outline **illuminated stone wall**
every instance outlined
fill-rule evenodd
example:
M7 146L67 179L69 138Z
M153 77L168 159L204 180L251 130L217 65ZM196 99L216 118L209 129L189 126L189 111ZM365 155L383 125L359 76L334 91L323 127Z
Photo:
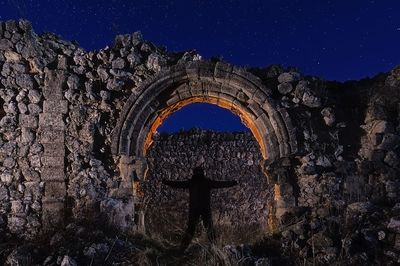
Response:
M171 219L180 227L185 227L188 214L188 192L181 189L173 189L161 184L161 179L176 180L186 180L190 178L194 167L201 165L205 170L207 177L214 180L235 180L239 182L238 186L230 188L214 190L212 196L212 208L214 215L214 222L218 225L232 225L245 227L251 225L256 225L267 229L268 202L273 201L271 190L272 186L268 185L267 179L260 166L263 160L258 144L250 133L227 133L207 131L196 129L185 132L157 135L147 154L147 158L149 170L143 183L142 190L147 204L146 215L149 221L155 223L160 216L166 219Z

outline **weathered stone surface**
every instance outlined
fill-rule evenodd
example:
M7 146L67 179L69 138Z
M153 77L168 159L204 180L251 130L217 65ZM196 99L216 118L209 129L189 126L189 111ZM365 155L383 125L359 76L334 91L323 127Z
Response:
M9 195L8 190L5 186L1 185L0 186L0 202L5 202L9 200Z
M39 126L41 126L43 128L49 127L52 130L63 130L64 128L64 122L62 118L62 114L60 113L43 113L39 115Z
M76 90L79 90L79 77L77 75L73 74L69 76L67 80L67 85L72 91Z
M119 69L123 69L125 67L125 63L123 59L122 58L119 58L115 59L112 63L112 68Z
M42 156L41 160L43 165L43 166L48 167L63 167L64 165L64 157L59 156L55 155L50 155L52 156Z
M20 114L19 117L19 123L21 127L32 128L37 128L38 126L38 118L34 116L30 115Z
M162 56L161 55L156 53L151 53L153 54L150 54L146 63L146 66L150 69L157 72L161 70L162 67L166 65L166 59Z
M29 104L28 107L29 113L32 115L36 116L40 113L42 112L42 108L37 104Z
M295 72L287 72L280 74L278 77L278 81L281 83L288 83L296 81L299 79L299 74Z
M123 229L123 228L127 229L131 228L134 224L134 219L133 215L134 211L134 204L132 200L128 201L129 202L113 199L109 199L101 202L100 207L101 212L107 214L107 218L109 225L118 228Z
M391 218L389 224L387 226L388 229L393 231L397 233L400 233L400 220L397 216L397 218Z
M64 220L64 215L65 209L64 202L55 200L52 198L48 199L44 198L42 202L42 210L43 208L42 215L42 221L44 229L45 230L49 230L55 227L58 227L62 225Z
M43 143L44 150L43 155L43 156L50 157L64 157L65 155L65 148L63 144L62 143L58 143L55 142L51 143Z
M64 200L64 199L66 195L66 186L64 182L52 181L47 181L45 184L45 191L44 195L46 200Z
M21 114L25 114L27 111L28 110L26 105L23 103L18 103L18 109Z
M303 104L309 107L313 108L320 107L321 105L321 100L319 98L309 91L305 91L302 98Z
M40 142L43 144L49 143L51 144L56 142L61 144L64 143L64 131L60 130L44 130L40 132Z
M37 155L33 155L29 157L29 160L31 167L37 168L41 167L42 163L41 162L41 156L36 154Z
M15 200L11 201L11 213L14 214L20 214L24 212L24 207L22 203L22 201L18 200Z
M386 150L390 150L395 149L400 146L400 136L395 134L387 133L388 134L384 134L383 137L382 141L379 146L380 149Z
M392 129L390 125L387 121L383 120L374 120L371 124L371 129L370 134L377 134L384 133L388 133L393 130Z
M384 159L384 162L388 164L388 165L392 167L396 167L400 165L400 160L397 154L393 151L389 151L386 155Z
M282 94L286 94L290 93L293 89L293 87L291 83L285 82L278 85L278 91Z
M30 246L22 246L13 250L8 256L6 260L6 264L9 265L21 266L30 265L32 261L32 247Z
M0 179L2 183L8 185L12 183L13 178L12 174L7 172L4 172L0 174Z
M9 50L4 52L4 56L6 60L6 62L15 63L20 61L21 60L21 56L17 53Z
M48 167L42 167L41 172L41 179L45 181L64 181L65 179L64 168L62 167L50 166Z
M34 133L28 128L22 128L21 133L21 143L28 144L28 143L32 143L34 141L35 137Z
M16 77L16 84L20 87L24 89L27 89L31 91L35 91L33 89L34 85L34 82L29 74L21 74ZM37 100L36 96L30 95L28 95L29 98L33 100L35 101ZM33 101L31 102L35 103Z
M332 126L335 122L335 115L332 108L328 107L326 108L325 108L321 111L321 115L323 116L324 121L327 126Z
M37 143L33 143L29 148L29 149L30 154L34 154L32 155L38 154L43 151L43 146L40 144L36 142Z
M14 216L9 216L7 220L8 220L8 227L10 231L14 233L18 233L22 231L24 228L26 224L26 219L22 217Z
M40 176L39 172L36 171L32 169L28 169L23 171L23 176L26 181L40 181Z
M8 158L5 158L2 165L6 168L12 169L15 165L16 163L14 159L15 158L10 157L6 157Z
M78 265L74 259L69 256L65 255L67 256L64 256L62 262L61 261L61 266L76 266Z
M30 91L29 89L28 97L30 102L35 104L40 102L41 98L41 93L39 91L31 89Z
M316 162L316 165L321 166L327 168L327 167L331 167L332 165L332 164L330 160L327 156L322 156L318 157L318 158Z
M45 100L44 102L43 100L43 112L46 113L51 113L66 114L68 111L68 105L67 101L64 100L58 101Z
M0 50L5 50L9 49L13 47L13 45L9 40L5 39L0 39Z
M66 83L65 72L61 70L50 70L46 69L45 72L45 83L43 89L43 93L44 97L48 100L61 100L63 95L62 91Z

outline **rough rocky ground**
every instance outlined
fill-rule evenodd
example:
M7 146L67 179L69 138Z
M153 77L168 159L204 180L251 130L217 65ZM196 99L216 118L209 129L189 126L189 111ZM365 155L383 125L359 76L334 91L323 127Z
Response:
M219 237L215 246L210 246L204 233L198 232L188 250L182 254L176 251L182 232L177 229L174 238L166 239L160 237L153 232L152 237L148 234L122 234L108 229L103 225L95 224L70 224L64 229L45 237L31 241L18 240L9 235L2 235L0 245L0 265L60 265L64 266L85 265L398 265L399 262L393 261L395 254L383 250L393 236L387 230L380 222L385 214L379 207L368 204L353 204L345 222L346 226L341 226L332 220L329 227L317 228L323 226L318 219L313 219L311 223L305 223L310 217L303 216L293 219L276 231L264 235L257 232L244 231L240 232L236 230L228 232L229 236L221 228L217 228ZM392 220L388 227L392 230L398 230L400 226L398 221ZM238 234L246 234L247 242L237 243ZM400 206L396 206L396 211L400 213ZM228 236L231 242L226 242Z
M289 259L279 254L280 244L275 240L267 240L259 237L260 242L249 244L228 245L220 243L212 246L206 240L204 234L196 237L190 247L183 254L177 251L178 242L173 242L158 238L151 238L143 234L118 234L117 232L94 229L93 225L83 225L69 224L66 228L48 237L28 242L3 239L0 245L0 263L6 265L60 265L64 266L85 265L281 265L282 261L287 265L291 264ZM97 224L95 228L101 228ZM177 234L177 240L181 236Z

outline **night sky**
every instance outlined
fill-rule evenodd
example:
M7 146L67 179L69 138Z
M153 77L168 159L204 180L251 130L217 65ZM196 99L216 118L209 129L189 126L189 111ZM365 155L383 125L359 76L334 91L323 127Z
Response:
M400 64L400 0L357 0L317 1L313 0L233 1L187 1L111 0L107 1L93 0L76 1L40 0L22 1L24 0L0 1L0 20L25 18L31 21L37 33L49 31L57 34L68 40L75 40L84 48L88 50L99 49L112 44L115 34L129 33L140 30L146 39L171 51L178 51L195 49L204 57L221 56L224 60L237 65L263 67L272 64L279 64L298 67L301 72L308 75L316 75L326 79L343 81L353 79L358 79L392 69L395 65ZM174 114L161 128L165 130L188 129L195 126L219 130L243 130L238 118L223 109L204 104L187 106Z

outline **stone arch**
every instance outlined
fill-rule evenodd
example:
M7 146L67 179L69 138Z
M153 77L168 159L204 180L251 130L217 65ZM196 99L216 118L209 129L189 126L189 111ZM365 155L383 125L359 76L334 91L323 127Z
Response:
M215 63L200 61L196 61L185 64L179 64L163 71L146 81L138 88L132 94L125 104L112 137L112 153L121 157L119 167L122 180L120 190L123 195L133 197L133 201L138 205L135 210L136 214L140 208L140 194L137 188L141 184L134 181L143 179L146 172L145 154L152 141L152 135L160 124L171 114L186 105L197 102L207 102L230 110L239 116L244 124L250 129L258 143L264 160L264 166L270 165L297 152L297 145L294 128L287 112L272 99L272 91L263 85L260 79L243 69L219 62ZM280 202L276 199L276 203L271 203L272 215L275 219L276 209L281 207L275 205ZM144 217L139 215L136 222L141 227L144 223ZM267 175L273 183L277 183Z
M113 135L112 150L113 154L139 158L144 156L151 141L151 135L156 129L170 114L188 104L195 102L206 102L219 105L221 107L229 109L240 117L245 124L250 128L260 146L261 152L267 163L272 162L279 158L286 157L297 151L297 144L293 127L286 110L276 105L271 96L272 92L261 83L260 79L242 69L223 63L216 63L197 61L184 65L177 65L160 73L147 81L132 94L125 105Z

